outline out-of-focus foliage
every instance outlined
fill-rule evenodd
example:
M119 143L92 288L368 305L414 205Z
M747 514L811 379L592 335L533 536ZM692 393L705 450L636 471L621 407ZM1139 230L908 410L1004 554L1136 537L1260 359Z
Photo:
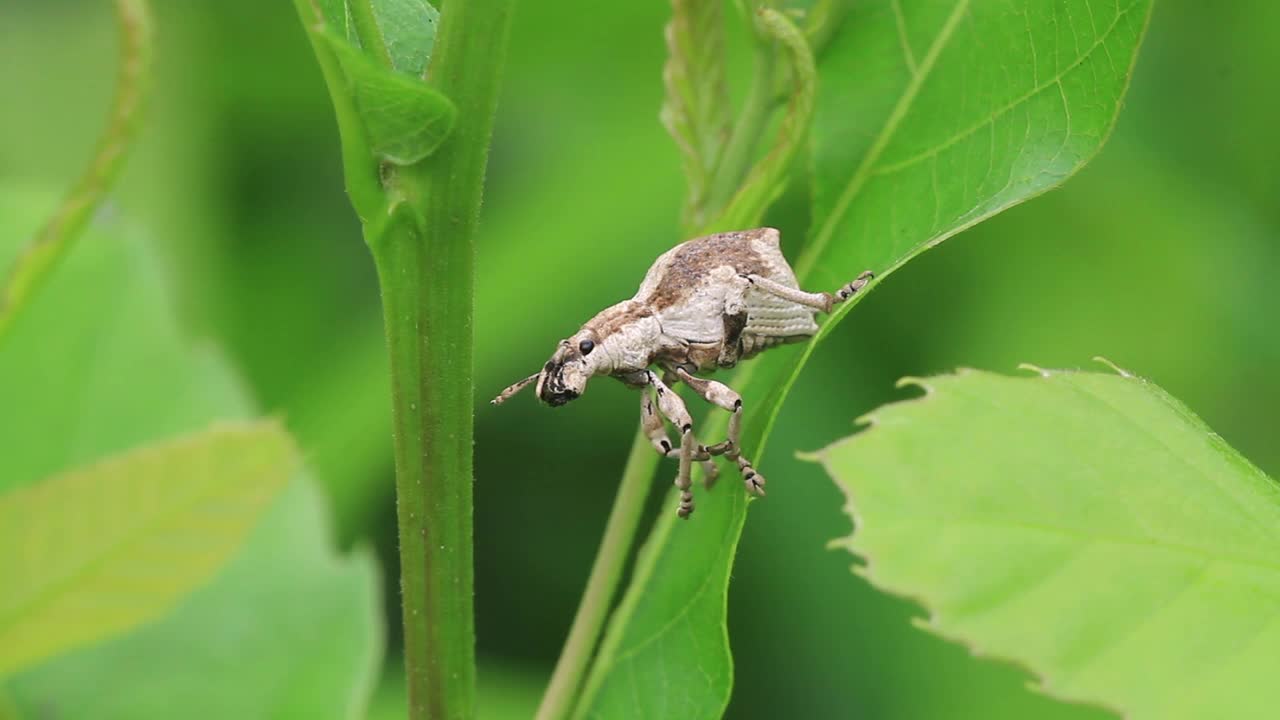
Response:
M124 635L37 663L4 680L3 686L22 715L134 719L172 717L175 707L191 718L290 717L347 718L363 709L381 663L383 625L376 612L380 596L376 568L367 552L341 558L329 548L328 523L310 479L300 475L270 502L260 494L272 488L255 472L234 482L257 481L258 491L226 495L202 490L201 470L184 465L201 457L170 457L162 479L186 512L171 518L148 504L165 502L165 493L131 495L121 487L104 499L105 487L69 503L113 518L83 518L77 530L31 532L71 551L72 543L97 542L104 554L63 580L97 581L75 588L70 599L58 594L61 583L46 587L36 602L64 601L58 616L71 629L118 621L171 593L168 583L194 585L213 571L211 552L231 559L215 576L157 619ZM176 325L166 281L145 241L118 210L100 217L20 314L0 350L0 459L0 492L48 490L47 476L165 438L207 427L214 420L248 420L254 406L227 361L207 343L196 344ZM0 195L0 261L8 262L52 205L53 194L6 184ZM251 469L255 453L269 452L270 435L239 448L241 467ZM113 617L113 592L140 594L145 586L149 595L127 599L127 612ZM35 559L42 551L38 542L4 549ZM266 507L242 544L254 504ZM25 518L18 523L54 523L56 513ZM139 523L131 532L113 532L111 523ZM155 483L137 469L128 483ZM166 572L160 561L186 565Z
M919 609L849 577L847 555L822 551L827 540L850 532L839 494L817 467L790 457L849 434L849 419L895 397L893 381L969 365L1008 370L1028 357L1054 366L1079 366L1098 353L1142 371L1197 411L1236 448L1273 476L1280 470L1280 446L1275 441L1280 295L1270 290L1280 259L1280 152L1272 129L1280 124L1280 98L1265 92L1280 61L1280 5L1250 0L1236 3L1161 3L1156 8L1119 127L1101 157L1062 189L1006 213L917 258L871 295L815 352L778 418L765 464L770 496L751 505L728 598L736 677L730 717L1059 718L1104 717L1099 711L1056 703L1025 690L1026 673L976 661L963 650L909 626ZM527 399L494 409L483 403L505 384L538 368L559 340L602 307L630 295L654 257L677 240L683 190L679 156L660 122L666 3L523 4L516 17L479 241L477 296L477 591L481 694L527 701L529 681L510 684L486 667L513 668L520 678L548 673L574 611L635 426L635 395L604 382L565 409L550 410ZM345 197L331 107L290 3L157 1L158 79L150 123L114 201L117 211L149 230L173 280L189 335L217 339L247 377L258 406L282 415L326 491L342 539L381 547L388 602L396 596L385 349L372 266ZM0 11L0 96L11 99L0 114L0 174L58 184L73 176L94 140L92 122L109 96L114 39L107 4L83 0L16 0ZM795 258L809 200L798 186L766 221L787 228L784 249ZM745 78L751 66L745 40L736 29L728 40L731 78ZM272 570L244 555L236 579L259 581Z
M0 494L0 560L0 576L7 580L0 590L0 677L68 649L121 633L167 612L179 599L208 580L241 545L250 528L295 470L296 459L290 438L276 423L265 422L219 426L172 441L154 444Z
M847 546L867 563L858 570L878 587L917 599L930 614L919 625L967 644L976 654L1021 662L1040 676L1040 687L1052 696L1102 705L1134 718L1267 717L1280 698L1269 676L1269 659L1280 653L1280 562L1280 487L1211 432L1190 410L1154 385L1132 375L1038 370L1040 377L1016 378L968 370L905 382L925 390L925 397L884 406L863 417L871 427L820 452L818 458L847 492L856 530Z

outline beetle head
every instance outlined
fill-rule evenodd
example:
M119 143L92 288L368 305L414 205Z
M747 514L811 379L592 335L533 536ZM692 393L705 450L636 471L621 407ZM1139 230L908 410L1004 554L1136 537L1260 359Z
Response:
M511 385L490 402L495 405L502 403L529 385L535 383L537 397L543 402L554 407L559 407L580 396L592 375L609 371L608 354L603 348L594 331L585 327L572 337L561 341L552 357L545 363L541 371Z
M537 376L536 394L541 401L553 407L561 406L578 397L584 392L588 379L597 372L604 353L600 351L594 332L585 328L571 338L561 341L556 351Z
M651 352L661 333L658 322L646 307L634 301L624 301L602 311L589 321L574 335L560 342L555 352L539 372L508 387L493 400L492 404L501 404L524 388L536 383L536 394L541 401L554 407L561 406L580 396L591 376L599 374L613 374L644 369L651 362Z

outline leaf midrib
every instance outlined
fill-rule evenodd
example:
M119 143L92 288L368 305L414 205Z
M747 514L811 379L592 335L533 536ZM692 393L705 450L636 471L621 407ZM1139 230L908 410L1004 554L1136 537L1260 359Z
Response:
M909 81L881 131L869 149L839 197L830 214L797 263L796 272L800 279L806 279L834 233L836 227L863 186L872 175L872 169L896 133L905 117L911 108L925 82L930 76L938 58L950 40L970 4L970 0L958 0L955 6Z

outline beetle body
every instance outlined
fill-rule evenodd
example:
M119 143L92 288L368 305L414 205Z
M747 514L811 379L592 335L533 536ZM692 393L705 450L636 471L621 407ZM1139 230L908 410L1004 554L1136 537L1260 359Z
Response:
M659 414L681 429L681 470L676 482L682 489L681 516L692 512L692 498L688 491L690 462L722 454L737 462L749 490L763 495L763 480L740 454L737 444L742 400L724 384L693 376L729 367L774 346L807 339L818 331L815 314L849 298L873 277L868 271L833 294L801 291L794 273L780 250L780 233L771 227L715 234L686 241L660 256L649 269L636 295L591 317L574 335L562 341L540 372L507 388L493 402L497 405L535 381L537 398L552 406L561 406L581 395L591 377L608 374L634 387L652 387L657 398L644 395L641 418L656 450L665 455L674 453ZM695 446L685 406L666 384L682 380L710 402L733 412L728 440L712 447ZM649 368L656 365L666 372L662 380ZM714 464L707 468L714 477Z

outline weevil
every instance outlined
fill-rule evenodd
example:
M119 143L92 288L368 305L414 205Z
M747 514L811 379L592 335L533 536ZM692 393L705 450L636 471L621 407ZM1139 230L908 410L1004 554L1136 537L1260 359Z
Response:
M710 235L685 241L662 255L652 264L635 296L599 312L570 337L562 341L540 371L509 386L490 402L499 405L532 383L539 400L555 408L581 396L591 377L605 374L641 391L641 420L644 432L659 455L680 458L676 484L680 491L679 517L686 518L695 510L690 486L692 462L702 462L708 489L719 475L712 458L722 455L736 465L748 492L763 497L765 480L742 453L739 443L744 405L739 394L723 383L697 376L733 366L775 346L808 340L817 332L816 312L828 313L862 289L875 276L868 270L832 293L803 291L780 248L780 232L772 227ZM671 386L681 381L708 402L732 413L725 441L709 446L698 444L686 405ZM679 430L680 446L672 446L662 419ZM651 369L655 365L663 371L662 378Z

